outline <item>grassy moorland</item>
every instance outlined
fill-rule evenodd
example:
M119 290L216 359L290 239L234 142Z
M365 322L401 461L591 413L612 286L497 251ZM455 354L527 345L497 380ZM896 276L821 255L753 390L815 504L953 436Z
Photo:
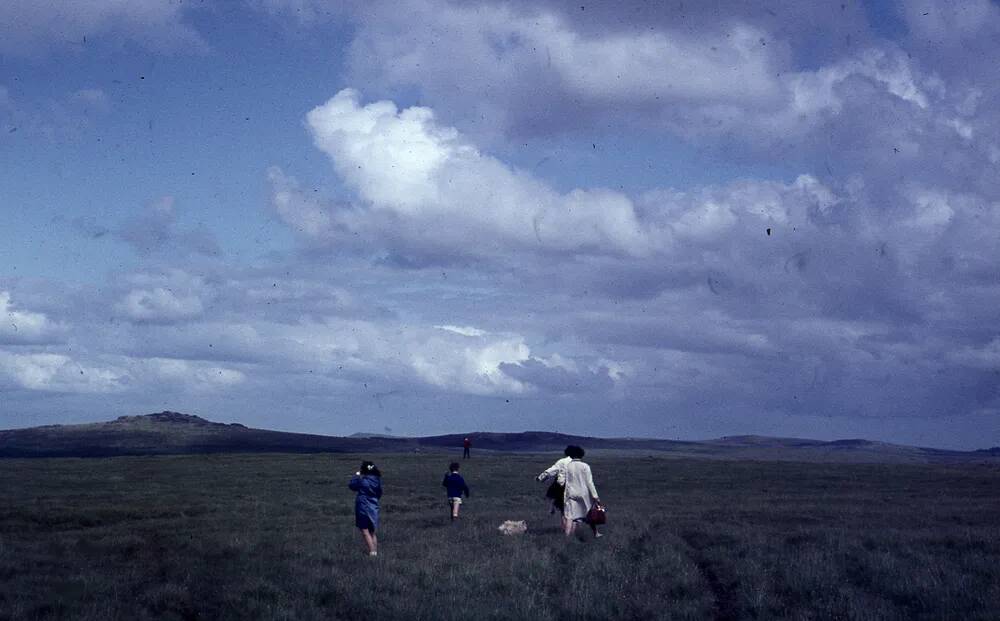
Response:
M556 456L478 455L462 467L474 493L457 524L448 522L440 481L451 455L376 455L386 477L380 557L365 557L352 520L353 496L345 487L361 456L272 454L76 459L0 460L0 619L644 619L996 619L1000 604L1000 470L996 466L860 465L698 461L615 455L590 455L599 491L611 510L606 538L564 540L541 497L544 488L531 478ZM503 519L527 519L530 531L521 537L502 537L495 528Z

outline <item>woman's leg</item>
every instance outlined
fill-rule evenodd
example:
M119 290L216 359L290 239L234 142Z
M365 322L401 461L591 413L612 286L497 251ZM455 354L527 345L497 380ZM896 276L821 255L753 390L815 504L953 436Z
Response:
M364 541L370 555L377 555L377 539L374 532L367 530L369 529L362 528L360 530Z
M572 519L565 515L562 516L562 522L564 533L567 537L571 536L574 532L575 528L575 524Z
M461 503L457 502L453 502L452 505L452 518L453 520L458 518Z

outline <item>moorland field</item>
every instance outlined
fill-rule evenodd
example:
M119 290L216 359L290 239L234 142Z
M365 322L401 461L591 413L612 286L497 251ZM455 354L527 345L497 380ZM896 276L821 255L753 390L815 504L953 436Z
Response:
M61 459L0 460L0 619L609 619L997 619L1000 609L1000 469L995 465L901 465L682 460L636 454L588 454L600 494L610 507L606 537L564 539L533 477L559 455L479 454L462 464L473 493L458 524L449 523L440 480L454 453L375 455L385 477L379 557L366 557L353 523L353 495L345 486L363 456L255 454ZM523 536L503 537L496 528L505 519L526 519L530 530Z

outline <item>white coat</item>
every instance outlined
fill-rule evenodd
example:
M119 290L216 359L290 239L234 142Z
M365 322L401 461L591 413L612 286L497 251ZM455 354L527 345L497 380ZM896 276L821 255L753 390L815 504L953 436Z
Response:
M586 517L595 499L599 498L597 491L594 484L591 470L588 464L578 459L573 459L564 468L565 477L564 516L572 520L582 519Z

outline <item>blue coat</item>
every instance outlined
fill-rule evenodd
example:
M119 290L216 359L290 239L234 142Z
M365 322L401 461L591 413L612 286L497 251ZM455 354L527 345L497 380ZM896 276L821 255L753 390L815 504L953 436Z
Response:
M448 498L461 497L463 492L467 498L470 495L468 487L463 478L460 474L453 472L449 472L444 478L442 485L447 488L447 494Z
M358 528L374 531L378 526L379 518L379 500L382 495L382 489L380 477L369 475L354 475L349 484L350 489L357 492L355 503L355 512L356 524Z

